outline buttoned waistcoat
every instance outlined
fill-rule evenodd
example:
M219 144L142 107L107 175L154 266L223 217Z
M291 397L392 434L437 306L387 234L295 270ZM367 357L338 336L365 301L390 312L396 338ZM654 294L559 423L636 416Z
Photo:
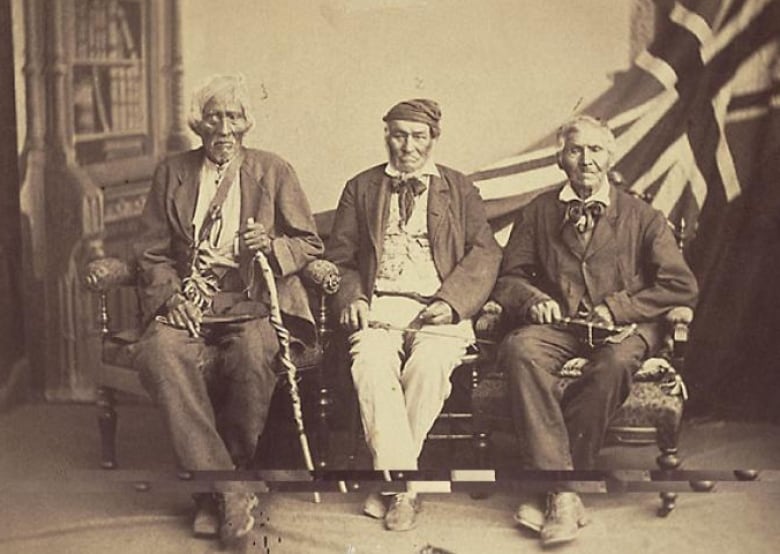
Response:
M470 318L482 307L493 287L500 262L501 252L486 218L482 201L477 189L465 175L445 166L437 165L441 176L431 176L427 212L427 228L434 265L443 284L434 295L450 304L461 319ZM382 255L384 233L387 223L391 193L391 178L384 173L384 165L379 165L361 173L348 181L340 198L326 252L326 257L339 266L342 273L342 285L334 300L337 313L356 299L363 298L370 302L374 289L378 263Z
M658 319L674 306L694 306L698 292L696 280L686 263L663 214L640 200L610 185L610 204L595 226L590 242L585 245L572 224L565 222L566 205L558 199L558 189L543 193L521 210L505 248L500 274L492 297L502 305L511 317L522 321L531 305L550 297L559 303L565 315L574 316L584 296L588 295L593 304L606 303L618 324L638 323L638 331L652 351L658 346L662 331Z

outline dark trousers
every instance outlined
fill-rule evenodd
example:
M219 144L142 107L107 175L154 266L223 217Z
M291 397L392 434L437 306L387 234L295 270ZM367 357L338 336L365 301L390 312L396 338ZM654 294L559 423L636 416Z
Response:
M186 332L155 321L147 328L138 345L134 365L140 371L142 383L162 409L177 460L183 470L229 470L248 467L253 457L258 437L263 431L277 378L274 372L275 358L279 348L277 338L267 317L240 323L209 325L203 329L203 337L193 338Z
M521 442L528 469L554 470L593 469L611 417L626 399L629 393L633 375L639 368L647 352L647 345L639 335L632 335L618 344L607 344L591 349L571 333L545 325L530 325L514 330L506 336L499 348L498 364L509 375L513 422ZM562 379L553 375L565 362L574 357L588 358L589 362L582 368L583 375L564 389Z

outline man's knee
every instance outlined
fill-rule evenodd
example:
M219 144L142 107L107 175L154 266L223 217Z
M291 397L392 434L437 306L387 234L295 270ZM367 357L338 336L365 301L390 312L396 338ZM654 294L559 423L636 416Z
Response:
M526 373L530 371L542 370L550 373L555 368L545 367L555 362L544 349L541 326L531 325L516 329L508 334L501 343L498 350L498 360L504 369L512 373Z
M190 363L195 365L197 356L190 355L195 353L191 339L187 336L185 331L169 328L153 323L142 336L138 343L134 346L135 350L132 365L141 375L144 384L159 383L163 381L175 381L179 369L188 364L188 359L191 358Z
M277 356L279 349L278 339L275 335L271 326L266 321L257 320L230 339L228 348L223 349L216 361L221 376L230 382L247 383L267 383L263 386L273 390L273 386L269 382L275 382L275 371L278 365Z
M610 375L614 378L620 378L626 375L630 377L639 369L645 357L647 349L645 342L640 336L633 336L626 339L621 343L612 345L608 345L603 347L593 354L591 360L594 366L598 368L599 372L606 375Z

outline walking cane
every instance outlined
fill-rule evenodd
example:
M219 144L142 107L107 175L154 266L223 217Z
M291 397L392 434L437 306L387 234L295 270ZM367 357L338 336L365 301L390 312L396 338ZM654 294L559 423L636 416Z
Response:
M266 256L259 249L255 254L255 258L260 266L265 283L269 292L270 300L270 321L277 335L280 346L280 359L289 388L293 411L293 416L307 471L314 471L314 466L307 437L305 432L302 411L302 404L296 379L297 369L291 360L290 347L290 334L284 325L282 320L276 285L273 273ZM319 492L314 491L314 502L319 504L320 498Z

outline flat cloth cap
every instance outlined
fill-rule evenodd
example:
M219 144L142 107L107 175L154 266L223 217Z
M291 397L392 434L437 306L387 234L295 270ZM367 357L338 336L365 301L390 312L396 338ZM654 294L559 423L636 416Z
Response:
M429 99L413 99L400 102L392 107L382 119L386 122L393 120L402 120L419 122L428 124L437 134L439 130L439 122L441 118L441 111L437 102Z

